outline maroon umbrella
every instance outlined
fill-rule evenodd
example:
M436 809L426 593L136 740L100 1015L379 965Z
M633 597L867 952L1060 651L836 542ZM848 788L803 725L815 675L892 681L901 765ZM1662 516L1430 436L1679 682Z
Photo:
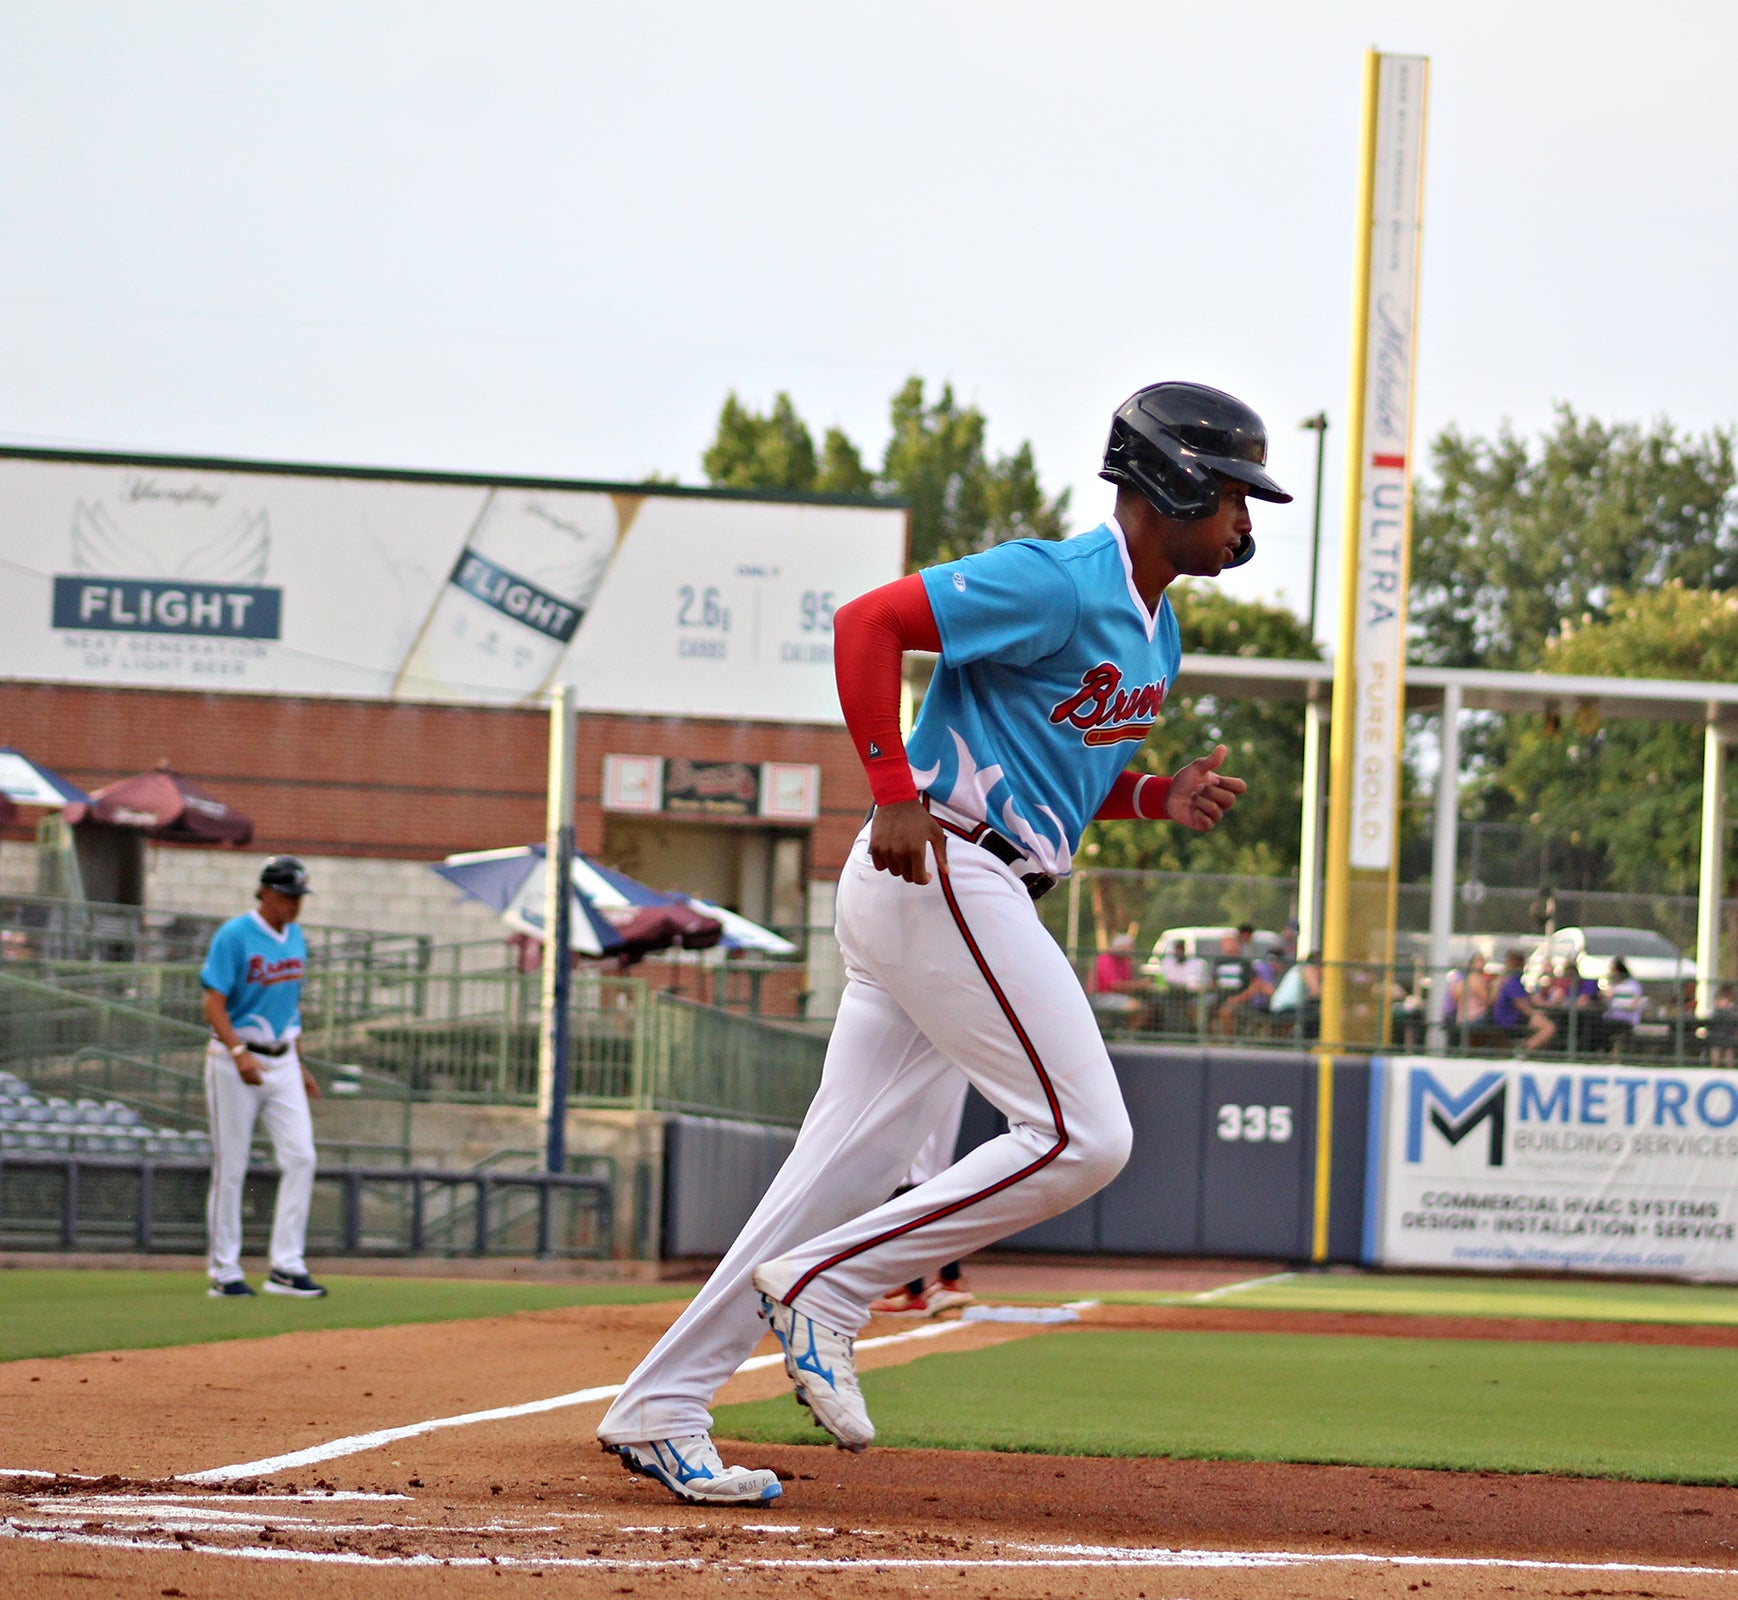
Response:
M722 923L682 903L624 908L617 914L603 913L624 941L621 949L604 952L625 968L636 963L652 952L675 947L699 950L712 948L722 940Z
M163 765L155 771L123 779L93 793L88 804L75 803L64 808L67 821L75 825L86 820L143 830L148 838L170 842L243 845L252 841L253 821Z

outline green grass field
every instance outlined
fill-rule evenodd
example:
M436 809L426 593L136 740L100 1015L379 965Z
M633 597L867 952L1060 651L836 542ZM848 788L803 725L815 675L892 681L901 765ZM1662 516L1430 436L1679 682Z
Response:
M883 1445L1116 1456L1169 1456L1559 1473L1738 1485L1738 1349L1634 1345L1077 1329L954 1354L940 1344L909 1365L868 1372L863 1382ZM0 1359L208 1342L313 1328L372 1327L494 1316L525 1309L682 1299L691 1289L664 1285L613 1286L338 1276L327 1300L208 1300L203 1275L181 1272L0 1270ZM1260 1308L1738 1324L1738 1290L1723 1287L1305 1272L1204 1295L1104 1295L1103 1300ZM720 1435L777 1442L820 1442L806 1414L787 1398L718 1410Z
M1075 1330L1043 1335L974 1352L936 1354L905 1366L866 1372L862 1382L881 1445L1114 1456L1160 1456L1556 1473L1701 1483L1738 1483L1738 1349L1286 1335ZM768 1442L813 1443L822 1438L792 1398L719 1408L715 1428L720 1435Z
M1723 1325L1738 1326L1738 1286L1467 1276L1372 1274L1331 1270L1318 1272L1303 1271L1252 1280L1249 1286L1194 1294L1114 1291L1090 1296L1106 1304L1213 1305L1253 1310L1306 1311L1415 1315L1511 1317ZM1059 1301L1079 1296L1022 1296Z
M243 1300L210 1300L204 1274L128 1270L50 1271L21 1269L0 1271L0 1360L111 1350L149 1348L257 1337L307 1329L360 1328L489 1317L516 1311L572 1305L636 1303L686 1297L692 1289L659 1285L603 1286L352 1276L328 1277L329 1296L318 1301L263 1295Z

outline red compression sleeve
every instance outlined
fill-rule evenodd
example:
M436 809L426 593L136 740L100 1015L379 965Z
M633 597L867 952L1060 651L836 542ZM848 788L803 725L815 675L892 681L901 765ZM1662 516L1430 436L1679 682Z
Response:
M914 574L866 593L840 608L834 616L834 663L841 708L877 804L886 805L917 799L900 731L901 655L906 650L941 651L940 635L921 577Z
M1170 778L1126 770L1119 774L1108 796L1095 815L1095 820L1163 819L1167 816L1166 805L1171 782Z

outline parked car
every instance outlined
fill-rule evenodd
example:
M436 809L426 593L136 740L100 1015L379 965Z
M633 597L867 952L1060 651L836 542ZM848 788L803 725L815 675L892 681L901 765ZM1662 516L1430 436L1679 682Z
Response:
M1696 962L1682 954L1667 938L1653 931L1639 928L1606 926L1571 926L1558 929L1534 949L1524 973L1530 985L1541 977L1548 963L1554 971L1566 960L1575 958L1581 977L1602 981L1607 977L1613 957L1622 957L1631 975L1645 985L1672 985L1696 980Z
M1183 942L1190 957L1202 959L1209 971L1221 952L1224 939L1237 933L1236 927L1231 925L1192 925L1167 929L1155 940L1150 959L1143 965L1143 971L1149 976L1158 974L1160 959L1168 954L1179 939ZM1251 954L1255 957L1271 956L1283 948L1283 936L1271 930L1257 929L1252 937Z

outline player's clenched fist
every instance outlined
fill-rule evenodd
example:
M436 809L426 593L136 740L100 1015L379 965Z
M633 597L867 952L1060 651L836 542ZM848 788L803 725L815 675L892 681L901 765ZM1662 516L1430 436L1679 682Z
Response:
M1248 785L1242 780L1219 771L1228 754L1227 746L1220 744L1209 754L1188 764L1173 776L1167 797L1166 812L1169 819L1199 832L1211 831L1232 807Z
M871 826L869 845L871 861L875 867L915 884L929 882L926 853L933 849L938 871L946 875L946 834L920 801L906 801L878 807Z

